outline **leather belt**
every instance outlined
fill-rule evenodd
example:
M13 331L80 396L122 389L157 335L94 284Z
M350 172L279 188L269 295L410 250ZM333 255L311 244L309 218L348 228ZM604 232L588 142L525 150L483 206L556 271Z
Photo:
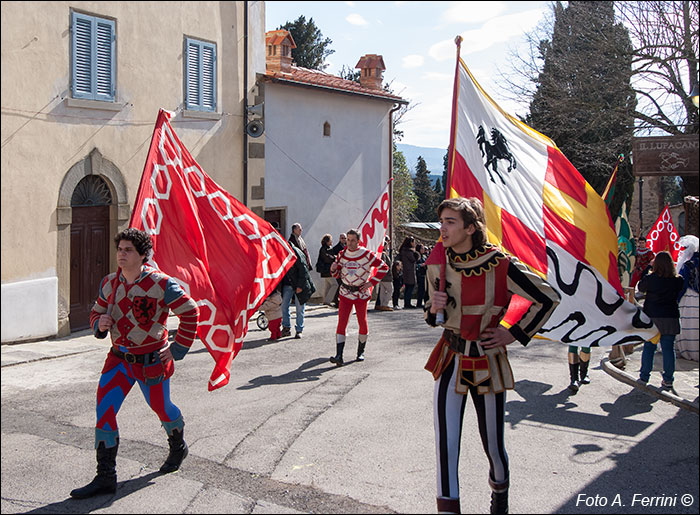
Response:
M448 329L444 329L443 336L448 343L450 349L457 353L464 354L466 349L467 343L471 343L471 341L468 341L460 337L459 335Z
M146 354L142 354L124 353L112 347L110 350L113 355L128 362L128 363L149 364L155 362L159 351L155 351Z
M347 290L351 292L356 292L360 291L360 287L359 286L355 286L349 285L343 282L340 284Z

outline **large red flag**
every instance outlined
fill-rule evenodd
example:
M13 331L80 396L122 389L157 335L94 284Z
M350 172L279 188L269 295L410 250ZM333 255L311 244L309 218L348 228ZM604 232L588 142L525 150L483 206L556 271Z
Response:
M678 233L672 220L668 205L666 205L652 228L647 235L647 241L652 251L656 254L662 251L667 251L672 255L674 262L677 261L678 255L682 247L678 241L679 237Z
M458 56L455 82L447 196L477 197L483 203L489 240L515 256L548 281L562 296L561 302L541 331L541 337L573 345L582 346L636 343L655 338L658 331L641 309L623 298L617 265L617 236L604 201L584 179L552 141L502 110L475 80L465 64ZM517 321L517 309L524 310L529 306L512 302L506 321Z
M241 348L250 318L295 261L294 253L284 239L269 223L257 216L212 180L194 159L177 136L168 121L173 113L160 109L129 226L144 230L153 237L152 264L175 279L196 300L200 310L198 335L216 362L208 386L209 391L225 386L229 380L231 362Z

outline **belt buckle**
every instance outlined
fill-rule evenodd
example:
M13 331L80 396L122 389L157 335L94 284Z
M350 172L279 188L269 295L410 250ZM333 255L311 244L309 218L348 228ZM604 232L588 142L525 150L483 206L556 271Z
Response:
M137 360L136 355L128 352L124 354L124 358L128 363L132 364L136 363Z

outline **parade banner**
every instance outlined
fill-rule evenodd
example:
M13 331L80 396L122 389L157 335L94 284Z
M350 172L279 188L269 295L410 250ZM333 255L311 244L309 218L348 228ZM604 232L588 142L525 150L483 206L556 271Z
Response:
M604 201L585 180L551 140L502 110L476 81L463 61L458 57L455 78L455 92L448 176L448 196L478 197L484 205L489 241L515 256L548 281L561 294L561 303L540 332L539 337L577 346L629 344L653 339L659 332L640 308L624 299L617 266L618 239ZM520 297L514 299L504 322L513 323L530 305Z
M231 362L240 350L247 331L249 319L294 263L295 254L281 235L267 222L256 215L212 180L195 160L178 138L168 120L174 114L161 109L158 115L129 226L143 230L151 235L153 242L153 254L149 263L174 278L197 303L200 310L197 334L215 360L215 366L208 383L209 391L225 386L229 382Z
M628 211L626 205L624 201L620 213L615 222L615 228L618 238L618 270L623 287L630 287L631 275L635 264L636 244L628 219Z
M683 249L679 241L679 236L671 217L668 205L666 205L652 228L647 235L647 242L651 250L656 254L662 251L668 251L672 256L675 263L677 261L679 252Z
M385 187L366 214L358 227L358 231L360 235L360 245L366 248L375 254L380 260L384 247L384 241L388 230L390 199L389 187L393 177L387 183ZM377 269L373 267L370 277L370 279L376 275Z

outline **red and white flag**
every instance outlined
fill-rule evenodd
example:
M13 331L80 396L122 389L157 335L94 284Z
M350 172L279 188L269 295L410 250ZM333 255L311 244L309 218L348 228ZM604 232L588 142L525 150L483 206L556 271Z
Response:
M672 255L674 262L677 261L678 256L683 247L679 242L679 236L671 217L668 205L667 204L647 236L647 243L653 252L657 254L662 251L667 251Z
M604 201L583 178L551 140L502 110L476 81L458 54L454 91L447 196L477 197L483 203L489 241L515 256L548 281L562 296L561 302L541 331L541 337L577 346L610 345L641 342L655 338L659 332L641 309L623 298L617 265L617 236ZM514 298L505 321L513 323L528 307L523 298Z
M384 189L370 208L364 217L358 228L360 235L360 245L368 249L380 257L383 251L385 238L388 229L390 198L389 189L392 178L387 183Z
M256 215L212 180L190 154L175 133L168 120L173 114L160 109L129 226L143 230L151 235L153 242L152 265L174 278L197 303L200 309L198 335L215 360L215 366L208 383L209 391L225 386L229 382L231 362L241 348L250 318L295 261L295 254L281 235L267 222Z

